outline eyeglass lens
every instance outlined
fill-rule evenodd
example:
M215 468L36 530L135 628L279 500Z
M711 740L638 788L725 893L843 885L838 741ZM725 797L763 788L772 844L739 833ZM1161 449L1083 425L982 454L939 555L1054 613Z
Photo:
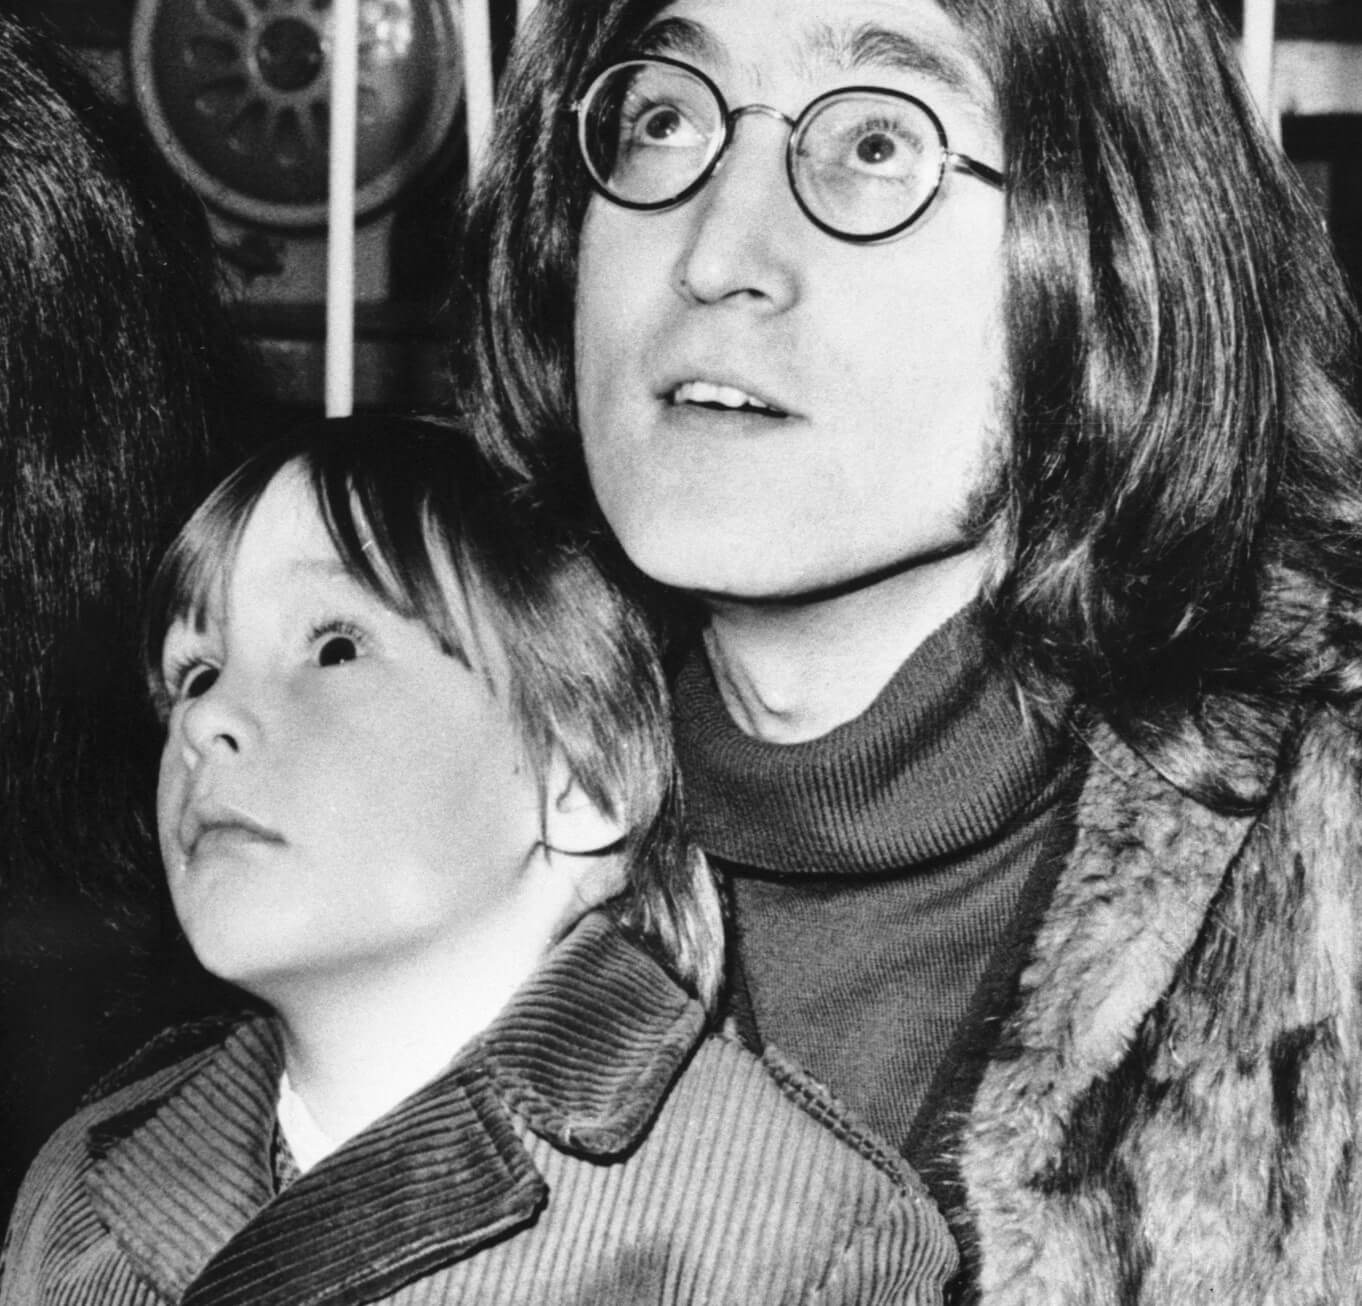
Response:
M798 200L815 223L852 238L868 238L904 227L930 202L939 184L946 155L940 129L932 115L915 101L891 92L855 89L819 98L799 118L789 148L791 179ZM609 68L591 87L581 107L581 143L586 160L598 184L617 202L638 208L660 208L681 200L702 183L723 147L726 133L725 106L708 83L679 65L641 59Z

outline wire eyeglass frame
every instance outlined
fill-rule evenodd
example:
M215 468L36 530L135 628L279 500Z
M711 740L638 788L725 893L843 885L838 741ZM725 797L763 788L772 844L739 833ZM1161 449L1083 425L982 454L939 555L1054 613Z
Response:
M790 128L784 157L787 180L799 208L813 225L834 238L860 245L888 240L907 230L927 212L941 191L947 169L959 170L1001 190L1006 188L1005 173L951 148L943 125L933 108L917 97L896 89L867 85L837 87L814 98L793 118L773 106L757 103L730 108L716 84L701 70L681 60L659 55L617 61L599 72L569 109L577 118L577 145L593 186L608 201L627 209L652 213L681 205L698 193L716 172L733 139L738 119L751 113L779 120ZM930 186L910 213L886 228L867 232L846 231L818 215L800 189L799 177L800 148L809 126L832 102L864 96L883 97L910 105L924 117L934 131L939 155ZM676 194L657 200L634 200L619 194L599 171L590 143L590 115L599 94L624 68L658 66L673 69L695 80L714 100L718 130L708 143L708 157L694 178Z

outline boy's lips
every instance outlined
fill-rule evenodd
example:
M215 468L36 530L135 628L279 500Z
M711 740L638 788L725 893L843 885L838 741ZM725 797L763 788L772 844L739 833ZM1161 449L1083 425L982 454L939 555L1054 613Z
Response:
M205 838L217 835L249 841L281 844L285 842L282 835L260 823L241 811L226 805L195 805L188 810L181 821L178 833L180 846L191 858Z

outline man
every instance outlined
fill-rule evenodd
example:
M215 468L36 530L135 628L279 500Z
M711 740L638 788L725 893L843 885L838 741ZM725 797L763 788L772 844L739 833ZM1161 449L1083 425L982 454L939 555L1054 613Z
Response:
M750 1038L793 1052L917 1164L956 1223L970 1268L960 1290L992 1303L1362 1301L1362 1206L1350 1162L1362 1107L1354 865L1362 842L1357 708L1362 480L1357 423L1345 397L1352 322L1317 219L1258 124L1217 17L1186 1L678 0L668 5L547 0L506 81L503 122L467 236L475 314L469 411L489 447L539 493L598 507L635 565L702 616L676 679L677 727L691 822L731 883L737 946L731 1007Z

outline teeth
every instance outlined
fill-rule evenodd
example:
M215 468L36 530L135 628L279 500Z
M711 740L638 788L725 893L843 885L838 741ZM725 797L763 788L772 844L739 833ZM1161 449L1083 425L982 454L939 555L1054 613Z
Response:
M710 404L732 409L751 408L774 412L773 408L736 387L701 381L689 381L677 387L672 396L672 403Z

